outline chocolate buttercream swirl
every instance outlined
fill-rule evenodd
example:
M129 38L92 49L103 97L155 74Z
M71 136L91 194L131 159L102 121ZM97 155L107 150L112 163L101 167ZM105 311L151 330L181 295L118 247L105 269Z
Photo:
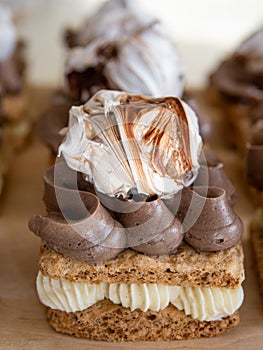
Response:
M231 56L224 60L217 69L211 76L211 82L225 98L233 102L246 103L244 104L253 105L263 100L263 54L262 50L263 30L262 28L257 31L244 40Z
M172 214L161 199L157 197L151 197L149 201L136 203L129 201L130 207L134 209L127 212L115 212L115 216L118 220L127 230L128 241L128 245L132 247L135 251L146 253L149 255L159 255L175 253L183 238L183 234L182 225L178 219ZM145 234L142 236L142 231Z
M126 248L130 247L136 250L149 255L158 255L175 253L183 238L182 225L172 214L159 198L154 198L149 202L137 202L133 200L125 201L115 198L108 197L108 200L115 201L112 211L108 211L100 202L99 197L89 191L94 191L93 185L83 180L82 175L68 168L64 162L60 162L48 169L44 178L45 187L44 200L47 211L47 216L36 215L32 216L29 222L29 228L45 242L52 249L67 256L90 263L95 263L113 258ZM128 204L131 213L127 208ZM113 217L110 212L116 217Z
M229 202L226 197L226 193L224 189L215 187L209 187L195 186L197 187L183 189L182 196L177 215L181 222L182 221L186 232L185 235L184 240L195 249L199 251L215 251L228 249L238 243L242 237L243 229L243 225L241 220L233 210ZM195 216L194 211L202 205L202 209L200 215L196 216L194 221L191 219Z
M98 198L90 192L84 191L74 189L72 178L72 173L65 172L66 169L63 163L57 165L61 181L56 185L54 181L54 168L49 168L44 179L45 183L44 201L46 205L48 214L47 216L33 215L29 222L29 228L53 249L58 252L70 257L90 263L95 263L113 258L119 254L126 246L126 234L122 225L115 220L100 203ZM64 176L60 176L63 172Z
M218 158L216 154L209 149L205 149L204 153L201 154L200 161L200 167L197 179L195 181L194 186L201 186L218 187L224 189L226 192L226 196L231 206L235 205L237 201L237 193L235 188L230 180L226 174L224 169L224 165L220 159Z

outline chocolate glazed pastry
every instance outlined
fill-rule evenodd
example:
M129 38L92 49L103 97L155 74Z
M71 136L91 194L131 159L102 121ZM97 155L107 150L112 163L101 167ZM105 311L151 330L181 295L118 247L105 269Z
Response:
M195 249L199 251L214 251L227 249L238 243L242 236L243 230L243 226L239 217L235 214L226 197L226 193L222 188L212 187L201 187L187 188L183 190L182 198L177 216L183 223L186 232L185 235L184 240ZM195 209L202 207L200 214L195 216ZM196 221L192 221L193 217Z

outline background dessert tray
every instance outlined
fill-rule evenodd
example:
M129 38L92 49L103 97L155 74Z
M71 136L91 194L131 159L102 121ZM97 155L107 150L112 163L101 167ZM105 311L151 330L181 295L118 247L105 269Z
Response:
M241 319L240 324L226 335L214 338L185 341L157 342L124 343L111 343L90 341L60 334L52 330L45 319L45 310L38 300L35 288L40 240L27 229L27 222L32 213L44 213L44 207L42 202L43 184L42 180L43 174L50 161L49 151L34 136L27 147L13 158L8 180L1 203L0 216L0 344L0 350L28 349L41 350L45 348L54 349L105 349L183 349L262 349L263 339L263 297L260 292L255 269L255 265L247 228L249 220L254 212L245 183L242 162L235 153L225 149L215 142L216 151L223 159L227 173L237 188L239 197L236 209L243 220L245 228L243 240L245 252L246 279L244 283L245 297L244 303L240 311ZM36 114L49 102L52 90L46 89L31 88L30 91L32 112ZM206 112L211 114L210 109Z

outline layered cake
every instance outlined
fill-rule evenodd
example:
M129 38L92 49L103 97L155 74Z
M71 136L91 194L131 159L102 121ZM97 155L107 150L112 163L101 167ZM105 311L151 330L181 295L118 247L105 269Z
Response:
M44 178L44 200L48 214L31 216L28 227L42 240L36 285L39 298L46 308L48 322L56 331L95 340L115 341L162 340L187 339L224 334L239 323L239 309L243 300L242 283L244 279L243 252L241 243L242 223L229 202L232 190L221 187L212 187L205 166L196 114L186 103L176 97L153 98L117 91L101 90L83 105L70 108L68 127L64 130L65 138L59 147L59 158L55 165L48 169ZM210 160L210 168L218 163Z
M209 88L216 92L225 120L225 126L231 142L246 156L247 164L246 169L248 176L248 182L254 187L262 186L263 171L261 166L263 158L262 148L263 144L262 110L263 108L263 87L262 83L263 73L263 55L262 51L263 33L263 29L261 28L244 40L232 55L224 61L210 77L210 84ZM257 164L256 172L254 164Z
M9 130L10 132L10 143L13 147L18 148L24 144L32 128L32 119L28 111L27 96L27 91L24 80L25 66L25 46L24 42L18 39L17 32L13 19L12 11L4 5L0 5L0 25L1 29L0 38L0 91L2 98L2 104L5 112Z
M256 213L250 225L251 236L255 253L257 258L259 275L262 281L261 270L263 245L262 241L263 201L263 82L263 54L262 50L263 40L263 28L261 27L242 42L235 52L220 65L216 71L212 74L210 84L219 99L219 106L225 118L225 127L231 141L241 153L244 172L253 203L256 207L255 211Z
M233 144L244 151L249 137L250 127L254 120L251 120L255 110L263 99L263 87L262 83L263 69L263 59L262 50L263 30L262 28L244 40L231 56L225 59L210 77L210 84L209 89L214 91L219 99L219 103L224 112L226 125L230 135Z

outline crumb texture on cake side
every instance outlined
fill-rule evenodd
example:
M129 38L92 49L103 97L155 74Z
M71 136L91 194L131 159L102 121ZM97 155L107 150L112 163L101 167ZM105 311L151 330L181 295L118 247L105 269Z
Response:
M201 321L194 319L190 316L186 316L184 312L178 310L171 304L163 310L157 312L149 311L144 312L137 309L133 311L114 304L107 299L97 303L85 310L73 313L68 313L61 311L47 308L47 319L49 323L56 331L84 338L103 341L153 341L191 339L202 337L211 337L224 334L236 326L239 322L239 315L238 311L227 317L217 321Z
M42 243L39 264L39 269L45 275L57 279L64 279L73 282L97 283L101 282L116 283L160 283L170 285L216 287L222 287L235 288L240 285L244 281L243 254L243 249L241 243L227 250L216 252L206 252L198 253L186 243L180 246L177 253L173 255L156 256L152 257L128 249L121 253L117 258L109 260L103 263L92 265L74 259L68 258L50 249Z

